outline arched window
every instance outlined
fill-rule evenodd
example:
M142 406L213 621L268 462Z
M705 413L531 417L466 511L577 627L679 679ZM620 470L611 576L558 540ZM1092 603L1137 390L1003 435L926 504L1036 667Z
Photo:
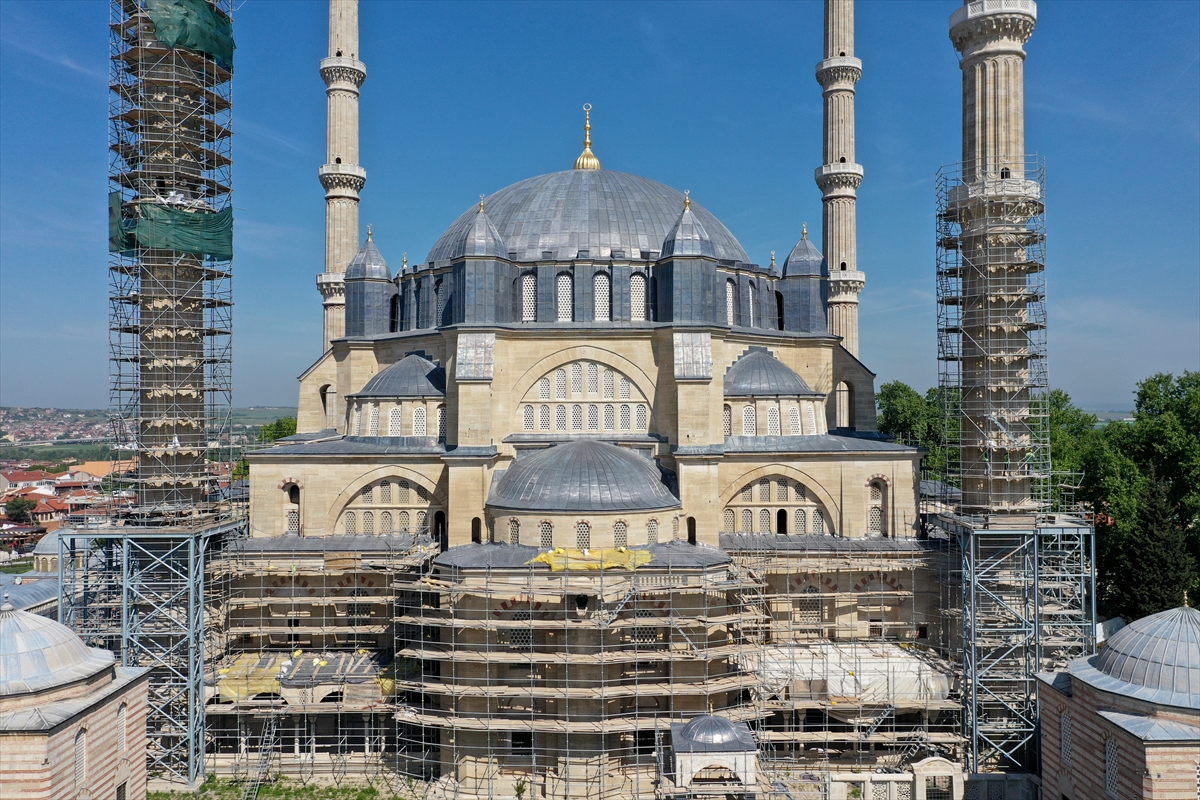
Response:
M364 504L372 504L374 501L374 485L368 485L361 490L361 499Z
M742 531L746 533L753 532L753 512L749 509L743 509L741 514L742 520Z
M767 509L760 509L759 516L759 533L771 533L772 529L771 511Z
M355 512L350 511L345 513L344 520L344 532L348 535L353 535L357 533L356 517Z
M571 365L571 390L573 394L582 394L582 365L577 362Z
M818 435L820 432L817 425L814 403L809 402L805 404L806 408L806 414L810 435Z
M758 483L759 489L759 502L770 502L771 498L771 484L770 480L766 478L761 478Z
M417 281L414 290L415 325L417 329L424 327L423 322L425 315L421 302L422 293L419 280Z
M588 523L581 521L576 524L576 539L577 549L586 550L590 549L590 527Z
M782 292L775 291L777 326L778 330L784 330L784 300Z
M523 410L523 430L528 431L534 431L534 409L532 405L526 405Z
M370 411L368 435L371 436L379 436L379 404L372 404Z
M614 399L614 374L612 370L606 369L603 376L603 397L606 399Z
M636 428L640 431L644 431L648 429L648 411L646 406L642 405L638 405L636 408Z
M573 321L573 305L572 276L567 273L559 273L556 280L557 299L556 314L556 321Z
M550 400L550 382L548 377L544 377L538 380L538 400Z
M389 413L389 422L388 435L395 437L402 436L402 409L398 406L394 406Z
M794 436L802 435L801 420L800 414L798 406L794 406L789 409L789 416L790 434Z
M553 527L551 522L543 520L540 524L540 547L543 549L553 549Z
M288 502L293 505L299 505L300 501L300 488L294 484L288 485Z
M532 272L525 272L521 278L521 321L526 322L535 322L537 318L537 296L536 275Z
M426 411L424 406L415 406L413 413L413 436L427 436Z
M556 390L555 399L565 399L567 395L567 378L565 369L559 368L555 373L555 388Z
M354 416L353 431L355 436L361 435L361 425L362 419L361 406L357 406L354 411Z
M733 509L726 508L723 513L723 532L730 533L735 533L735 513Z
M642 273L632 273L630 280L630 321L646 321L646 279Z
M518 519L514 518L510 518L508 525L509 531L509 544L516 545L520 543L520 523Z
M480 518L476 517L471 520L471 541L474 543L482 543L482 524Z
M768 434L777 436L781 434L779 410L774 406L768 407Z
M794 532L797 534L807 534L807 515L805 509L798 509L794 511Z
M687 542L693 545L697 543L697 526L695 517L688 516L686 520L687 534Z
M752 282L749 285L749 327L757 327L758 317L758 311L757 307L758 299L758 292L756 284Z
M380 534L392 534L394 531L393 515L388 511L384 511L381 515Z
M733 327L736 319L735 310L736 289L734 280L727 278L726 285L726 321L728 326Z
M608 404L604 406L604 429L610 431L615 429L615 410L613 405Z
M567 416L566 407L560 404L556 406L556 429L559 431L565 431L567 428Z
M843 381L838 383L835 393L836 409L836 426L840 428L855 429L854 400L853 388L847 383Z
M621 404L619 411L620 430L626 431L630 429L631 425L631 411L630 406L626 404Z
M380 502L384 504L391 504L391 483L387 481L380 482Z
M776 513L776 533L779 535L785 535L788 533L787 514L787 509L779 509Z
M631 395L631 385L629 379L621 375L619 382L619 399L630 399Z
M442 441L445 441L447 437L447 419L446 406L443 404L437 406L436 410L438 438Z
M813 628L820 624L822 610L818 587L810 585L804 589L799 598L795 601L796 607L796 622L804 628Z
M411 524L411 518L409 512L403 510L399 515L399 532L406 534L410 532Z
M1105 743L1105 766L1104 770L1105 792L1112 797L1118 797L1119 775L1119 753L1117 741L1113 738L1108 738Z
M300 515L298 509L293 508L286 511L286 532L292 534L298 534L300 531Z
M370 511L363 512L362 529L363 534L374 535L374 513Z
M545 431L551 430L551 417L550 406L544 404L540 406L539 412L539 429Z
M647 524L647 545L658 544L658 522L654 519L650 519Z
M74 784L76 793L81 793L86 790L87 774L87 733L85 729L81 729L77 732L74 742Z
M752 484L746 484L741 491L741 498L743 502L753 502L753 488Z
M672 518L672 540L679 540L679 517Z
M886 512L886 489L881 481L872 481L869 486L868 530L872 535L888 536Z
M406 504L406 503L410 502L410 484L405 480L401 480L398 485L398 502Z
M594 321L609 321L611 317L610 286L610 276L604 272L599 272L594 275L593 285L594 301Z
M589 405L587 410L588 418L588 430L594 431L599 429L599 408L595 405Z
M614 523L614 547L627 547L627 530L626 523L622 521L618 521Z
M599 369L597 364L593 363L589 363L587 366L588 376L588 392L591 394L597 394L599 390Z
M127 703L122 703L118 706L116 724L117 750L119 755L123 754L127 747Z
M443 288L443 279L437 279L434 285L434 301L433 316L430 327L436 327L442 324L444 311L443 304L444 297Z
M789 502L789 485L787 479L779 479L776 483L776 497L777 501L785 502Z
M420 534L424 534L428 532L427 513L424 511L418 511L416 515L416 533Z
M571 427L572 431L582 431L583 427L583 415L582 406L578 405L573 405L571 409Z
M723 408L723 436L732 436L732 409L727 403Z
M823 535L825 532L824 517L820 510L814 510L812 514L812 533L816 535Z
M756 419L755 410L753 406L748 405L743 407L742 414L742 434L749 436L756 435Z
M1060 763L1064 766L1070 766L1072 758L1072 720L1069 712L1063 711L1060 715Z

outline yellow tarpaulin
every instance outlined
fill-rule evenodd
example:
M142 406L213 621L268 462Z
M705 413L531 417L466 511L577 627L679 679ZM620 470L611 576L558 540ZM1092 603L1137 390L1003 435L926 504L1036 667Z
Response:
M222 702L234 702L247 700L259 694L279 694L281 689L280 684L280 669L274 658L260 658L258 654L245 653L236 657L231 665L219 670L218 691Z
M587 550L556 548L554 550L543 553L531 560L527 564L542 563L547 564L551 570L556 572L568 570L597 571L612 569L625 569L631 571L650 562L653 555L647 550L632 550L624 548L596 550Z

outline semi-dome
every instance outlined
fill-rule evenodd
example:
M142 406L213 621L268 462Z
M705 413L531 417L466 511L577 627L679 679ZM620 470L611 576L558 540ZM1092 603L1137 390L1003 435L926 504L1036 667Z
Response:
M776 397L780 396L793 397L801 396L824 397L821 393L813 391L799 374L767 352L765 348L753 347L727 370L724 379L724 397L758 397L763 396Z
M585 439L558 445L518 458L495 484L487 505L494 508L511 511L587 512L647 511L679 507L679 500L666 488L656 463L624 448L595 440Z
M48 690L89 678L114 665L114 655L109 651L87 647L79 637L64 625L48 618L24 611L16 610L6 600L0 607L0 696L24 694Z
M576 169L542 175L519 182L486 197L484 203L489 217L516 261L538 261L548 250L556 260L575 259L582 250L591 258L611 258L613 251L623 251L628 258L639 258L642 251L660 252L665 237L678 220L685 201L684 194L661 183L635 175L599 169ZM703 207L693 201L691 209L710 240L715 258L744 262L750 261L741 245L722 223ZM475 225L477 206L473 206L449 227L431 249L426 262L453 260L468 229Z
M445 370L420 354L410 353L377 374L358 392L347 396L354 399L375 398L428 397L443 397L445 393Z
M715 751L738 752L749 750L755 750L757 746L747 726L743 723L735 723L723 717L712 715L704 715L695 718L683 725L673 728L672 743L675 750L684 752L697 751Z
M1139 619L1112 636L1099 654L1072 663L1070 671L1073 675L1102 690L1166 705L1200 709L1200 611L1189 607L1179 607Z

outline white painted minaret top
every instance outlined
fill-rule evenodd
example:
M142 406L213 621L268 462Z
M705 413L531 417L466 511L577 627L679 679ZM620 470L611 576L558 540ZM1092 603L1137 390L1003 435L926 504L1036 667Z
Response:
M823 89L824 119L823 163L815 172L815 179L823 195L823 226L822 247L830 275L828 310L830 332L842 337L844 348L858 356L858 296L865 284L865 275L858 270L856 239L856 191L863 178L863 168L855 161L855 87L862 73L862 62L854 56L854 0L825 0L824 59L816 65L816 77Z

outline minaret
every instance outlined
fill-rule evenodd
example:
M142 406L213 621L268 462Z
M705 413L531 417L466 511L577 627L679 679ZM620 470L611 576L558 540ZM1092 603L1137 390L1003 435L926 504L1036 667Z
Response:
M326 247L324 272L317 276L317 286L324 300L324 327L323 350L328 350L331 341L345 335L345 304L344 271L359 249L359 193L366 182L366 171L359 166L358 108L360 88L366 76L365 64L358 59L358 0L330 0L329 56L321 61L320 72L327 87L327 162L319 168L319 177L326 197Z
M815 171L815 180L823 195L823 219L822 244L829 271L828 321L830 334L843 337L843 346L856 357L859 351L858 328L858 296L865 284L865 275L857 269L856 226L856 190L863 179L863 169L855 160L855 123L854 110L855 86L862 74L861 61L854 57L854 0L825 0L824 59L816 65L816 79L823 88L824 106L823 165Z

